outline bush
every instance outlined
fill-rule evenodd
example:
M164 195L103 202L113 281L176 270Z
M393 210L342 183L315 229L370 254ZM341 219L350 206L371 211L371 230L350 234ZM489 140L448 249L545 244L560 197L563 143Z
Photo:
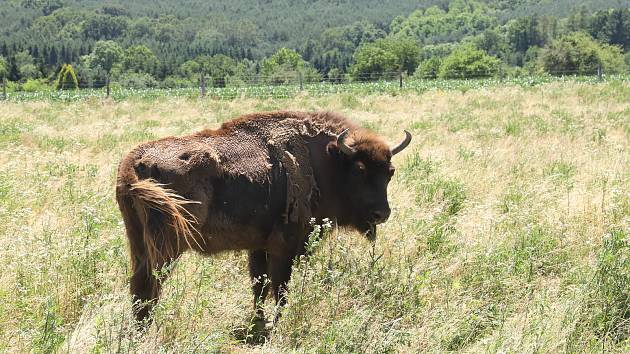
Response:
M51 89L50 85L47 83L45 79L28 79L22 86L22 90L28 92L36 92L47 91Z
M372 45L366 45L359 48L354 55L355 63L351 68L351 73L354 79L360 81L364 81L375 78L379 78L384 75L384 73L395 71L397 70L397 59L394 54L376 46Z
M301 75L303 82L313 82L321 80L321 75L308 62L304 61L299 53L291 49L282 48L269 58L263 61L261 73L267 83L278 84L297 83Z
M327 75L327 78L329 82L336 83L340 83L344 81L345 81L344 73L338 68L333 68L331 69L330 69Z
M186 88L195 87L196 85L188 79L179 77L171 76L167 76L161 83L160 81L159 87L162 88Z
M414 39L403 37L378 39L376 42L365 44L358 48L354 55L354 63L350 69L351 74L356 80L363 81L374 78L380 78L387 77L388 73L403 71L410 75L417 66L420 56L420 49Z
M440 68L442 64L442 59L436 56L422 62L416 70L414 74L414 78L422 79L431 78L437 78Z
M439 77L444 78L462 78L485 77L494 76L498 71L500 64L500 60L494 57L488 55L483 51L478 49L471 45L466 45L458 48L443 60L439 73Z
M612 72L619 72L623 70L624 66L624 59L620 48L615 46L599 43L586 33L578 32L574 32L551 42L548 46L543 49L540 58L540 64L545 70L551 74L559 75L568 74L596 74L600 65L605 71Z
M157 87L157 82L150 74L144 73L125 73L119 80L120 85L125 88L133 88L137 89L152 88Z
M20 90L20 86L19 83L12 81L7 81L6 86L7 93L8 92L15 92Z

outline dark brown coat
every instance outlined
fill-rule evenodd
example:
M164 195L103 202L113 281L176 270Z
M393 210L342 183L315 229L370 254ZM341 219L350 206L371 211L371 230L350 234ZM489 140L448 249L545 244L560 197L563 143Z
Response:
M269 112L246 115L223 124L219 129L202 131L186 137L169 137L139 145L125 156L119 166L116 191L117 200L124 220L129 241L132 267L131 288L137 319L145 319L158 296L164 277L156 278L152 273L190 249L208 255L227 250L248 250L255 302L264 299L267 289L259 280L263 274L269 274L275 299L281 305L285 302L283 294L290 276L293 258L303 253L311 218L321 221L324 217L336 220L338 225L351 227L374 238L376 224L386 221L390 212L387 197L387 185L394 171L391 160L393 154L405 148L411 139L410 135L393 150L379 137L337 114L326 112Z

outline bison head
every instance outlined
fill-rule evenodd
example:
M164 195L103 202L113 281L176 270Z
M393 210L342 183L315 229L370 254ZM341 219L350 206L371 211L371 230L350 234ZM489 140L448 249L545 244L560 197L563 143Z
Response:
M395 171L391 161L392 156L398 153L407 147L411 140L411 134L406 131L404 140L392 148L379 137L372 133L364 130L355 130L350 134L347 129L333 141L328 144L327 149L328 153L336 162L335 184L340 206L339 214L337 219L340 225L345 225L353 227L366 235L368 239L374 240L376 236L376 225L385 222L391 214L387 194L387 186Z

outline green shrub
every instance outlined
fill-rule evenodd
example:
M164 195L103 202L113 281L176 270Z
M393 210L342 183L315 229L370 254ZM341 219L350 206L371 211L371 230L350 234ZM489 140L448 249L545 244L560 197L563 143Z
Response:
M153 88L158 86L157 82L150 74L144 73L126 73L119 79L119 83L122 87L129 88L141 89L148 88Z
M28 92L36 92L49 91L51 87L50 86L46 81L45 79L28 79L22 86L22 90Z
M263 61L261 71L262 75L268 83L278 84L297 83L301 75L303 82L312 82L317 81L322 77L311 64L302 59L302 56L294 50L286 48L281 48L269 58Z
M12 81L7 81L6 88L7 92L13 92L18 91L20 90L20 86L19 83Z
M442 64L442 59L436 56L422 62L418 67L414 74L414 78L419 79L433 78L437 78L440 68Z
M174 76L169 76L159 83L159 87L162 88L185 88L194 87L197 85L188 79Z
M494 76L498 71L500 64L500 60L494 57L488 55L483 51L478 49L471 45L464 45L457 49L444 59L440 68L439 77L444 78L462 78L485 77Z
M357 49L354 56L355 62L350 69L353 78L359 81L365 81L374 78L385 78L393 72L403 71L411 75L418 64L420 56L420 49L414 40L406 37L400 37L398 38L389 38L377 40L376 42L363 45Z
M624 66L624 59L622 53L621 48L615 46L599 43L586 33L578 32L574 32L553 41L543 49L540 58L540 65L549 73L558 75L575 74L592 74L597 72L599 65L607 72L619 72L623 70Z

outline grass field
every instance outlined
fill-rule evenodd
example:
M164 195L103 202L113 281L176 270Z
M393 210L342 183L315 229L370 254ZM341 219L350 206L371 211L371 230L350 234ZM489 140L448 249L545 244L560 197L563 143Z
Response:
M180 97L128 98L117 101L89 98L68 102L50 100L0 103L0 352L157 352L227 351L232 352L422 352L630 352L630 84L626 81L600 82L555 82L532 87L518 85L482 87L466 90L439 90L391 95L361 95L350 92L316 97L301 93L289 99L245 98L227 101ZM375 245L350 232L333 230L316 246L314 256L297 264L290 286L292 290L283 318L264 344L247 344L236 335L252 315L245 254L227 253L209 259L188 253L178 262L155 314L155 322L144 335L133 330L127 284L128 258L124 229L114 198L114 184L118 159L137 143L162 136L187 134L248 112L274 109L337 110L397 142L406 128L415 135L411 146L393 160L398 168L390 188L391 219L381 228Z
M399 86L399 80L397 75L386 80L379 80L368 82L347 82L335 84L329 82L311 83L305 83L301 88L299 82L291 82L287 84L272 85L268 84L250 84L221 88L207 88L206 96L215 99L268 99L293 98L304 95L319 96L334 94L346 94L362 95L385 94L393 95L406 94L421 94L429 90L441 90L445 91L456 90L464 92L471 90L508 86L531 87L551 83L579 82L584 83L596 83L601 80L596 76L577 76L573 75L561 76L539 75L532 76L497 78L435 79L425 79L405 78L403 86ZM97 89L61 90L48 90L32 92L19 91L15 92L8 92L8 100L15 102L38 101L46 100L55 101L74 101L107 97L105 88ZM196 98L200 96L200 88L194 88L158 89L154 88L142 89L124 88L114 85L111 92L111 100L118 101L129 99L152 99L170 97ZM607 75L604 80L630 82L630 73Z

